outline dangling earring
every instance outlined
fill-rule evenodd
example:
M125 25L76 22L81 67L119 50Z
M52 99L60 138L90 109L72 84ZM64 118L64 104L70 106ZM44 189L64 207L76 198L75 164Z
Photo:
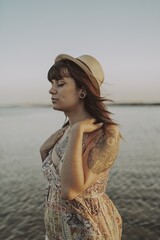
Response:
M86 94L83 92L80 93L80 97L81 99L85 98Z

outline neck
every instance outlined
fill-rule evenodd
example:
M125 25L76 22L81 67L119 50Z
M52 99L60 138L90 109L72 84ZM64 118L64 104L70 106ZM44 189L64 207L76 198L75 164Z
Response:
M71 127L77 122L82 121L88 118L92 118L91 116L85 109L81 108L80 109L76 109L76 112L75 110L70 112L65 112L65 115L68 117L69 121L69 126Z

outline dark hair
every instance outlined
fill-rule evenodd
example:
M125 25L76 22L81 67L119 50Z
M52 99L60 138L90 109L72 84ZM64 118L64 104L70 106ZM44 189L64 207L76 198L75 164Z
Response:
M110 116L112 113L107 110L107 107L105 103L106 101L113 102L110 100L100 96L100 90L96 88L92 82L92 77L94 82L95 80L93 75L88 76L83 69L82 69L75 63L69 60L62 60L57 62L49 69L48 74L48 80L51 82L54 78L54 80L58 80L64 77L72 77L75 81L77 88L81 88L85 89L87 94L85 98L83 99L84 103L84 106L88 113L94 118L95 118L97 123L103 122L103 130L107 131L107 127L110 125L118 125L118 124L114 122ZM68 122L63 125L65 126L69 124L69 123Z

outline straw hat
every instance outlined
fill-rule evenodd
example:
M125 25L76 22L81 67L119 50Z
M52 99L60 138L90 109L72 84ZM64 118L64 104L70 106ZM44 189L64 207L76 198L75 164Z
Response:
M89 55L83 55L79 57L75 58L69 55L65 54L61 54L57 56L55 60L55 63L62 60L66 60L66 59L71 61L75 63L81 68L82 68L91 80L95 87L99 89L104 80L104 73L102 68L99 62L93 57ZM93 77L91 79L91 76L95 76ZM97 81L94 80L94 78L96 79Z

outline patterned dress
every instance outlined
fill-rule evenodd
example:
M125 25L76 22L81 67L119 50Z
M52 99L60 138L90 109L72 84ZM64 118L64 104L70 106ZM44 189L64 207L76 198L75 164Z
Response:
M72 200L65 200L60 197L61 191L61 181L59 171L63 163L63 157L68 141L68 137L64 134L60 140L58 141L50 152L48 156L44 161L42 167L44 174L48 181L46 192L45 207L44 217L46 232L45 240L120 240L122 231L122 220L116 208L110 199L105 193L110 169L118 153L118 146L116 143L112 148L113 152L108 160L109 163L107 169L102 173L100 178L91 186L89 187L82 193ZM83 161L88 155L88 153L96 144L102 132L98 130L89 135L88 134L84 134L82 145L83 152L82 157Z

